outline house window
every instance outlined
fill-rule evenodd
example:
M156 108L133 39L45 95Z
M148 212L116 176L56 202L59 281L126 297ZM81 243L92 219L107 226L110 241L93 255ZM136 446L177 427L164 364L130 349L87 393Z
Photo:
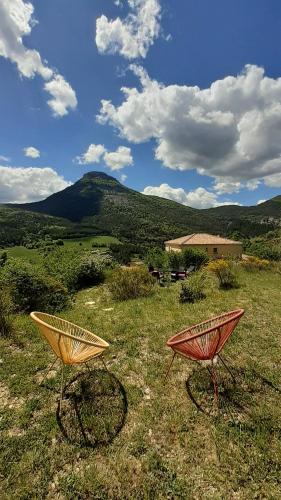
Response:
M218 250L215 246L213 249L213 253L216 254L218 253Z

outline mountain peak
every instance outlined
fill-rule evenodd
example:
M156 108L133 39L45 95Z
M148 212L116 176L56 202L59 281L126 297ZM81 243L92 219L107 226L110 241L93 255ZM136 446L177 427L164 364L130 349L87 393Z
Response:
M104 182L113 182L119 184L121 183L117 180L117 179L110 175L109 175L106 173L98 171L92 171L85 173L83 176L78 182L82 180L90 180Z

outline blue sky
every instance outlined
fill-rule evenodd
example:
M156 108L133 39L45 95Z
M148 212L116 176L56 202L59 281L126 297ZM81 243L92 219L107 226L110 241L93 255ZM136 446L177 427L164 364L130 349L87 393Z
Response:
M40 199L64 187L92 169L104 171L124 181L126 185L145 193L168 197L185 204L202 208L230 202L248 205L273 197L281 192L281 9L280 0L173 0L116 0L54 0L25 2L21 0L0 0L0 202L22 202ZM124 95L121 90L122 86L132 89Z

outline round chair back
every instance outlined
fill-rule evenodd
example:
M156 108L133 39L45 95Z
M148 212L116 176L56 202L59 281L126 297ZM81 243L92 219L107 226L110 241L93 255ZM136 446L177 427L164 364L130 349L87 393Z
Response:
M85 362L88 360L101 354L109 345L108 343L96 335L76 325L58 317L46 313L36 312L32 312L30 315L33 321L35 322L44 338L46 339L57 356L59 358L66 364L77 364Z
M220 315L216 317L193 326L180 332L168 340L167 345L179 354L194 360L212 360L221 350L232 333L238 322L244 313L244 309L238 309Z

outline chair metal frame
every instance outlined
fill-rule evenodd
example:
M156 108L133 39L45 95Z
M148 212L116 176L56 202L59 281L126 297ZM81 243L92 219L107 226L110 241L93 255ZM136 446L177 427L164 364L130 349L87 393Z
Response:
M243 309L233 310L192 326L179 332L167 341L167 346L171 348L174 352L166 373L164 381L166 381L170 371L176 355L189 359L196 362L211 361L211 369L208 365L207 368L212 380L214 389L214 399L217 405L219 404L218 391L218 384L215 366L215 359L219 359L225 368L230 374L235 384L235 377L223 359L220 353L229 338L233 332L238 322L244 313Z
M65 365L73 365L84 364L88 367L88 362L93 359L100 358L106 370L107 368L103 356L104 351L109 347L108 343L93 333L75 324L61 318L45 313L35 311L30 314L31 318L37 326L42 336L46 339L56 356L55 360L47 370L41 384L42 385L45 380L57 361L60 360L61 364L60 405L63 399L64 377L64 369Z

